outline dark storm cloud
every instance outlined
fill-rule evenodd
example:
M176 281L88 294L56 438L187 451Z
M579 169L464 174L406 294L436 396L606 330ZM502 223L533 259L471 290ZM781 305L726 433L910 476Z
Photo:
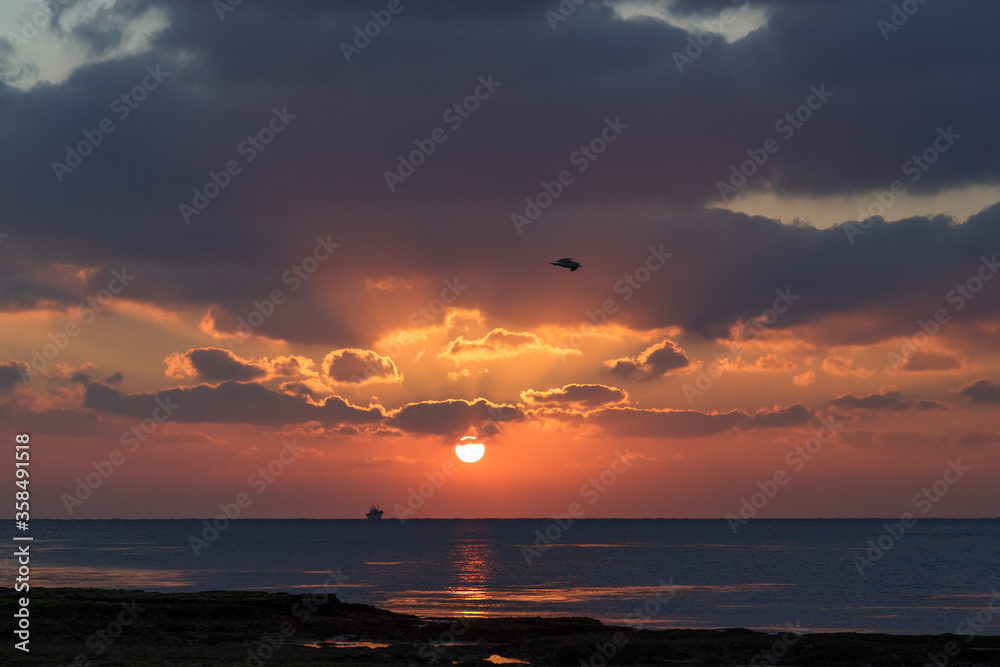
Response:
M0 364L0 391L6 392L11 390L23 381L23 377L27 377L28 365L12 360Z
M610 373L626 380L647 381L659 378L671 371L689 366L690 361L682 349L674 341L666 340L648 348L635 358L623 358L606 361L605 365L609 368Z
M909 371L943 371L952 370L958 368L961 364L960 360L952 354L927 351L917 351L908 357L902 367L902 370Z
M598 261L572 274L572 282L552 282L562 298L548 299L536 310L526 305L538 300L537 282L554 280L537 267L517 260L499 276L479 281L468 293L468 300L483 299L489 312L507 319L530 317L543 322L558 321L578 326L607 320L641 329L675 326L710 337L726 338L736 320L759 320L764 329L778 330L807 325L806 336L831 344L868 344L896 336L911 337L939 311L946 323L939 327L942 333L957 332L958 324L1000 317L1000 280L993 280L1000 267L991 249L1000 247L1000 206L994 206L959 224L945 216L917 217L888 224L877 220L851 243L843 227L820 229L717 209L683 214L655 214L622 220L618 216L576 211L577 218L538 228L537 243L564 248L566 235L581 227L593 229L590 252ZM657 272L646 272L644 260L650 243L663 244L673 255ZM845 327L830 319L848 315L854 319ZM520 284L518 276L531 277L530 283ZM601 310L609 298L613 312Z
M813 413L804 405L793 405L782 408L764 409L752 414L738 410L722 413L708 413L692 410L664 410L617 407L603 409L589 415L588 421L600 427L609 435L615 437L647 437L688 438L712 435L738 428L744 430L796 426L806 423Z
M860 397L848 394L840 396L831 401L831 405L859 409L887 409L895 411L906 410L912 405L912 401L904 400L900 391L889 391Z
M10 264L0 269L0 310L18 311L23 310L30 310L41 304L59 304L65 307L75 301L74 293L50 282L43 276L36 276L33 268L26 265Z
M957 393L961 396L967 398L976 403L1000 404L1000 385L988 379L980 379L961 388Z
M524 415L518 407L493 403L484 399L469 401L458 399L440 401L426 401L409 404L392 413L387 421L388 425L410 433L454 436L468 431L474 428L481 432L491 433L503 428L505 422L519 422L524 420Z
M230 381L243 382L258 379L267 375L267 370L261 366L246 362L237 358L229 351L216 348L202 348L189 350L185 355L195 372L197 377L207 382L215 382Z
M780 428L804 424L814 414L806 406L799 404L784 407L766 408L751 414L744 424L739 425L742 429Z
M71 374L70 379L71 382L81 384L86 384L90 382L92 378L90 374L85 371L78 371Z
M375 424L383 419L380 408L358 408L335 396L327 398L320 406L309 402L305 398L272 391L258 384L248 383L224 382L216 386L205 385L165 390L155 393L124 394L104 384L87 384L83 407L140 420L167 412L171 421L190 423L234 423L282 426L316 421L325 426L336 426L344 424Z
M959 225L944 216L911 218L893 223L877 222L851 244L841 226L828 229L783 225L775 221L716 210L664 230L675 253L664 277L655 275L649 279L654 289L639 291L629 315L637 325L648 327L673 323L712 336L724 336L735 319L765 318L769 328L780 329L801 324L814 324L827 315L857 315L865 322L840 331L832 327L818 327L812 335L830 342L873 342L894 335L914 336L920 321L932 320L939 309L947 319L946 325L1000 316L1000 291L990 283L1000 269L995 253L982 251L1000 246L1000 206L995 205ZM684 282L704 289L672 290L655 289L659 280Z
M847 394L838 397L831 401L832 405L845 408L864 409L884 409L892 411L903 411L913 409L922 411L933 410L946 410L947 406L937 401L929 400L920 400L916 401L904 398L902 393L897 390L889 390L858 397L853 395Z
M521 392L520 397L525 401L537 406L569 406L583 408L592 408L628 402L628 393L622 389L598 384L570 384L559 388L555 388L544 391L528 390Z
M384 381L399 382L403 379L393 361L388 357L369 350L352 349L336 350L328 354L323 361L323 371L325 376L336 383L359 384L371 381Z
M65 82L24 91L0 87L7 131L1 138L0 190L8 229L24 250L0 282L0 303L13 310L50 302L72 307L82 295L48 283L29 268L67 262L101 269L88 283L89 295L124 261L137 276L125 297L172 307L216 308L227 331L260 310L273 312L255 332L277 338L342 347L367 345L379 324L364 312L362 279L383 262L402 275L478 277L460 299L519 326L581 318L602 303L592 298L642 262L635 249L670 240L674 256L617 318L643 329L673 325L720 337L737 318L758 316L788 286L803 298L774 324L778 329L835 314L859 312L912 323L941 307L926 297L975 271L978 248L998 247L997 209L957 228L935 217L873 226L849 244L843 229L818 231L696 208L717 198L716 183L775 133L775 122L807 101L811 86L826 86L834 95L772 155L744 187L804 195L885 190L912 156L931 145L941 126L962 135L907 191L928 191L1000 178L997 100L993 92L1000 47L992 34L1000 9L994 2L927 3L887 42L875 23L891 13L893 2L752 3L767 12L768 24L732 44L717 39L680 73L672 55L688 48L688 33L656 20L621 21L603 4L585 3L553 32L538 2L405 3L403 12L347 64L341 49L373 8L367 1L242 3L220 21L211 3L195 0L134 0L119 3L68 35L94 54L109 53L122 38L122 25L152 9L160 9L169 26L152 38L150 51L80 67ZM573 274L578 288L559 303L540 305L535 266L559 257L570 233L576 255L602 258ZM508 218L566 168L575 178L555 204L518 237ZM308 255L316 234L331 234L348 252L321 266L295 295L284 273ZM448 137L392 194L383 176L439 126ZM107 117L115 126L60 183L51 167ZM569 159L618 117L628 128L580 173ZM251 162L239 149L285 108L294 117ZM445 111L481 90L480 76L500 83L457 128L444 119ZM213 180L226 184L187 225L177 209ZM1000 290L991 290L954 318L997 313ZM413 290L411 302L390 301L402 322L435 296ZM875 322L869 330L844 333L855 338L911 334L896 323ZM613 208L625 204L661 205L671 210L646 218L622 215ZM662 281L668 273L700 288L666 292ZM111 106L148 81L136 108ZM229 159L239 163L239 175L221 176ZM284 304L267 304L275 289L283 290ZM337 295L317 306L314 298L331 290Z

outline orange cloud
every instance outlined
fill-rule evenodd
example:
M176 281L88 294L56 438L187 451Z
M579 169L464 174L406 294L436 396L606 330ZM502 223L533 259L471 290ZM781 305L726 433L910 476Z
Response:
M385 462L392 463L399 463L408 464L415 463L415 460L401 455L382 455L365 459L365 462L372 463L381 463Z
M689 366L691 361L680 347L674 342L670 340L665 340L660 343L648 348L635 358L627 357L611 360L604 362L612 374L624 379L638 381L647 381L660 378L671 371Z
M862 368L854 368L854 360L843 356L836 355L825 358L822 366L824 371L833 375L840 376L852 376L860 378L866 378L874 375L874 371Z
M437 358L450 358L454 361L482 361L509 358L528 353L537 352L556 355L581 354L579 350L568 348L561 348L545 343L535 334L528 332L514 332L501 328L495 328L481 338L470 340L461 335L450 342Z
M279 356L269 360L263 359L258 361L268 368L272 377L281 378L307 378L318 379L320 376L312 359L299 355L288 355L286 356Z
M395 291L401 289L412 289L414 285L412 281L396 276L388 276L376 279L370 278L365 278L364 285L367 289L373 289L381 291Z
M474 372L467 368L457 371L447 372L447 378L452 381L457 381L468 378L475 377L479 377L483 375L487 375L490 373L489 369L482 368Z
M798 386L808 386L814 383L816 378L815 372L810 370L802 374L793 377L793 383Z
M792 359L772 353L769 353L758 358L754 364L743 364L733 370L744 372L790 372L795 370L799 365Z

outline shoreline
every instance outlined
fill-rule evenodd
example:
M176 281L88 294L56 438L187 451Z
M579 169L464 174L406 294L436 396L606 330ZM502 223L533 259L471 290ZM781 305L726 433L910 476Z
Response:
M31 654L15 651L13 634L0 650L6 665L27 657L36 665L240 665L286 667L309 664L394 665L456 664L488 666L498 664L568 665L817 665L922 665L942 660L949 665L1000 665L1000 636L910 635L858 632L800 633L793 628L775 634L743 629L647 629L610 625L584 617L421 617L397 613L362 604L341 602L333 593L294 594L247 591L212 591L188 593L163 593L134 590L86 588L36 588L25 594L6 587L0 596L3 615L14 614L19 596L30 598Z

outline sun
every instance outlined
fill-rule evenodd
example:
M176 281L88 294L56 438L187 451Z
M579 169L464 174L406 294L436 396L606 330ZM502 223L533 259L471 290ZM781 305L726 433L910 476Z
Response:
M466 436L462 438L462 443L455 446L456 455L464 462L470 463L479 461L483 456L485 452L485 447L482 443L474 442L463 442L468 440L475 440L475 436Z

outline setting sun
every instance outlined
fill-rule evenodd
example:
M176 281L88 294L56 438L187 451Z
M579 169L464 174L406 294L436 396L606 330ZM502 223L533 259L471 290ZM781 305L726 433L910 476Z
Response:
M485 452L485 448L484 444L476 442L464 442L455 446L456 454L461 461L470 463L479 461L483 456ZM466 436L461 440L474 440L475 438L471 436Z

